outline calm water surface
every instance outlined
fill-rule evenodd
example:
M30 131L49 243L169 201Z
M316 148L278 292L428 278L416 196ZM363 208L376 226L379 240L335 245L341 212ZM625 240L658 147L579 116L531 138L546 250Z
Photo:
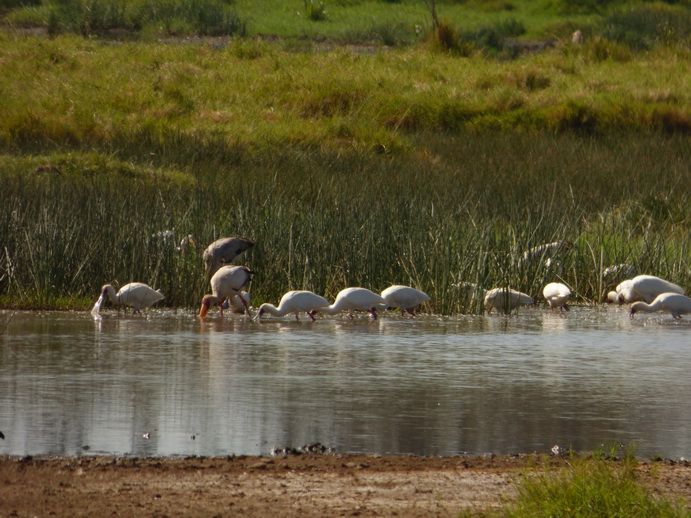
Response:
M0 454L43 454L192 455L266 454L273 448L320 442L341 452L396 453L439 455L548 451L554 445L588 451L604 445L637 443L637 454L691 458L691 323L657 315L639 315L631 322L624 308L575 308L565 316L534 308L512 316L424 317L409 319L389 312L377 321L326 316L314 323L269 317L258 324L237 316L221 320L215 315L203 322L188 312L151 311L145 316L120 316L108 310L96 321L87 313L0 312L0 360L0 450Z

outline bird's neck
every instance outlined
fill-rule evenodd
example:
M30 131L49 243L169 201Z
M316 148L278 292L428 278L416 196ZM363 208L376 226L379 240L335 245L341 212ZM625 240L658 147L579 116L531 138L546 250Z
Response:
M260 310L262 312L268 313L274 316L279 317L285 316L287 312L281 308L278 308L273 305L269 303L265 303L261 305Z
M118 304L120 303L118 294L117 296L115 290L112 286L109 285L104 288L104 290L113 304Z

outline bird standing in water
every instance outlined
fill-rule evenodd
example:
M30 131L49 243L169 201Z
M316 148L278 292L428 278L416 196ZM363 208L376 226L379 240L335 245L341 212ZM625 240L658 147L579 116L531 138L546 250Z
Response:
M210 283L211 283L212 293L204 296L202 300L199 316L204 318L212 305L219 304L221 318L223 314L223 304L226 298L238 296L249 317L251 316L249 305L242 295L242 289L250 282L253 272L245 266L222 266L212 277Z

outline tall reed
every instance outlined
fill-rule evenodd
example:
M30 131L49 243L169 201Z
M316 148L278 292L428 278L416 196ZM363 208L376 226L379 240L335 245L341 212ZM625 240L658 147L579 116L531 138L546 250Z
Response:
M480 310L454 285L468 281L486 287L509 286L539 297L543 283L558 279L573 287L577 302L597 302L614 281L602 278L603 268L623 261L641 273L655 273L687 287L691 279L689 268L689 211L683 201L687 195L686 140L659 136L623 137L596 139L570 136L488 134L461 138L439 135L419 136L420 154L398 157L365 153L306 152L294 149L274 150L274 154L246 152L210 155L206 162L198 161L196 151L173 146L156 161L176 163L179 172L170 177L156 171L164 166L137 166L137 156L103 159L93 154L49 155L41 159L31 156L0 159L6 174L2 175L0 287L4 305L48 305L67 294L83 302L96 297L101 283L147 282L164 291L168 306L195 306L205 291L200 250L213 240L226 235L245 235L258 243L240 259L257 272L252 286L253 302L275 301L288 289L310 289L332 298L342 287L360 285L379 291L394 283L411 284L432 295L431 311L447 314ZM534 261L522 261L524 251L561 239L574 244L558 254L559 268L547 265L543 256ZM181 238L192 233L200 245L196 249L176 250ZM161 231L173 231L175 239L167 240ZM64 164L81 159L74 171Z

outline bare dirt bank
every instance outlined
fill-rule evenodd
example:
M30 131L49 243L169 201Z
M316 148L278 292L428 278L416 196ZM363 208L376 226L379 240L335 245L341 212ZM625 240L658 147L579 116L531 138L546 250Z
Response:
M413 517L454 516L463 509L497 507L510 500L515 492L515 482L528 468L545 469L567 466L567 459L534 455L475 457L438 457L339 455L302 455L285 457L131 458L101 457L0 457L0 517L51 516L236 516L271 517L400 516ZM640 461L641 480L659 492L691 502L691 463Z

